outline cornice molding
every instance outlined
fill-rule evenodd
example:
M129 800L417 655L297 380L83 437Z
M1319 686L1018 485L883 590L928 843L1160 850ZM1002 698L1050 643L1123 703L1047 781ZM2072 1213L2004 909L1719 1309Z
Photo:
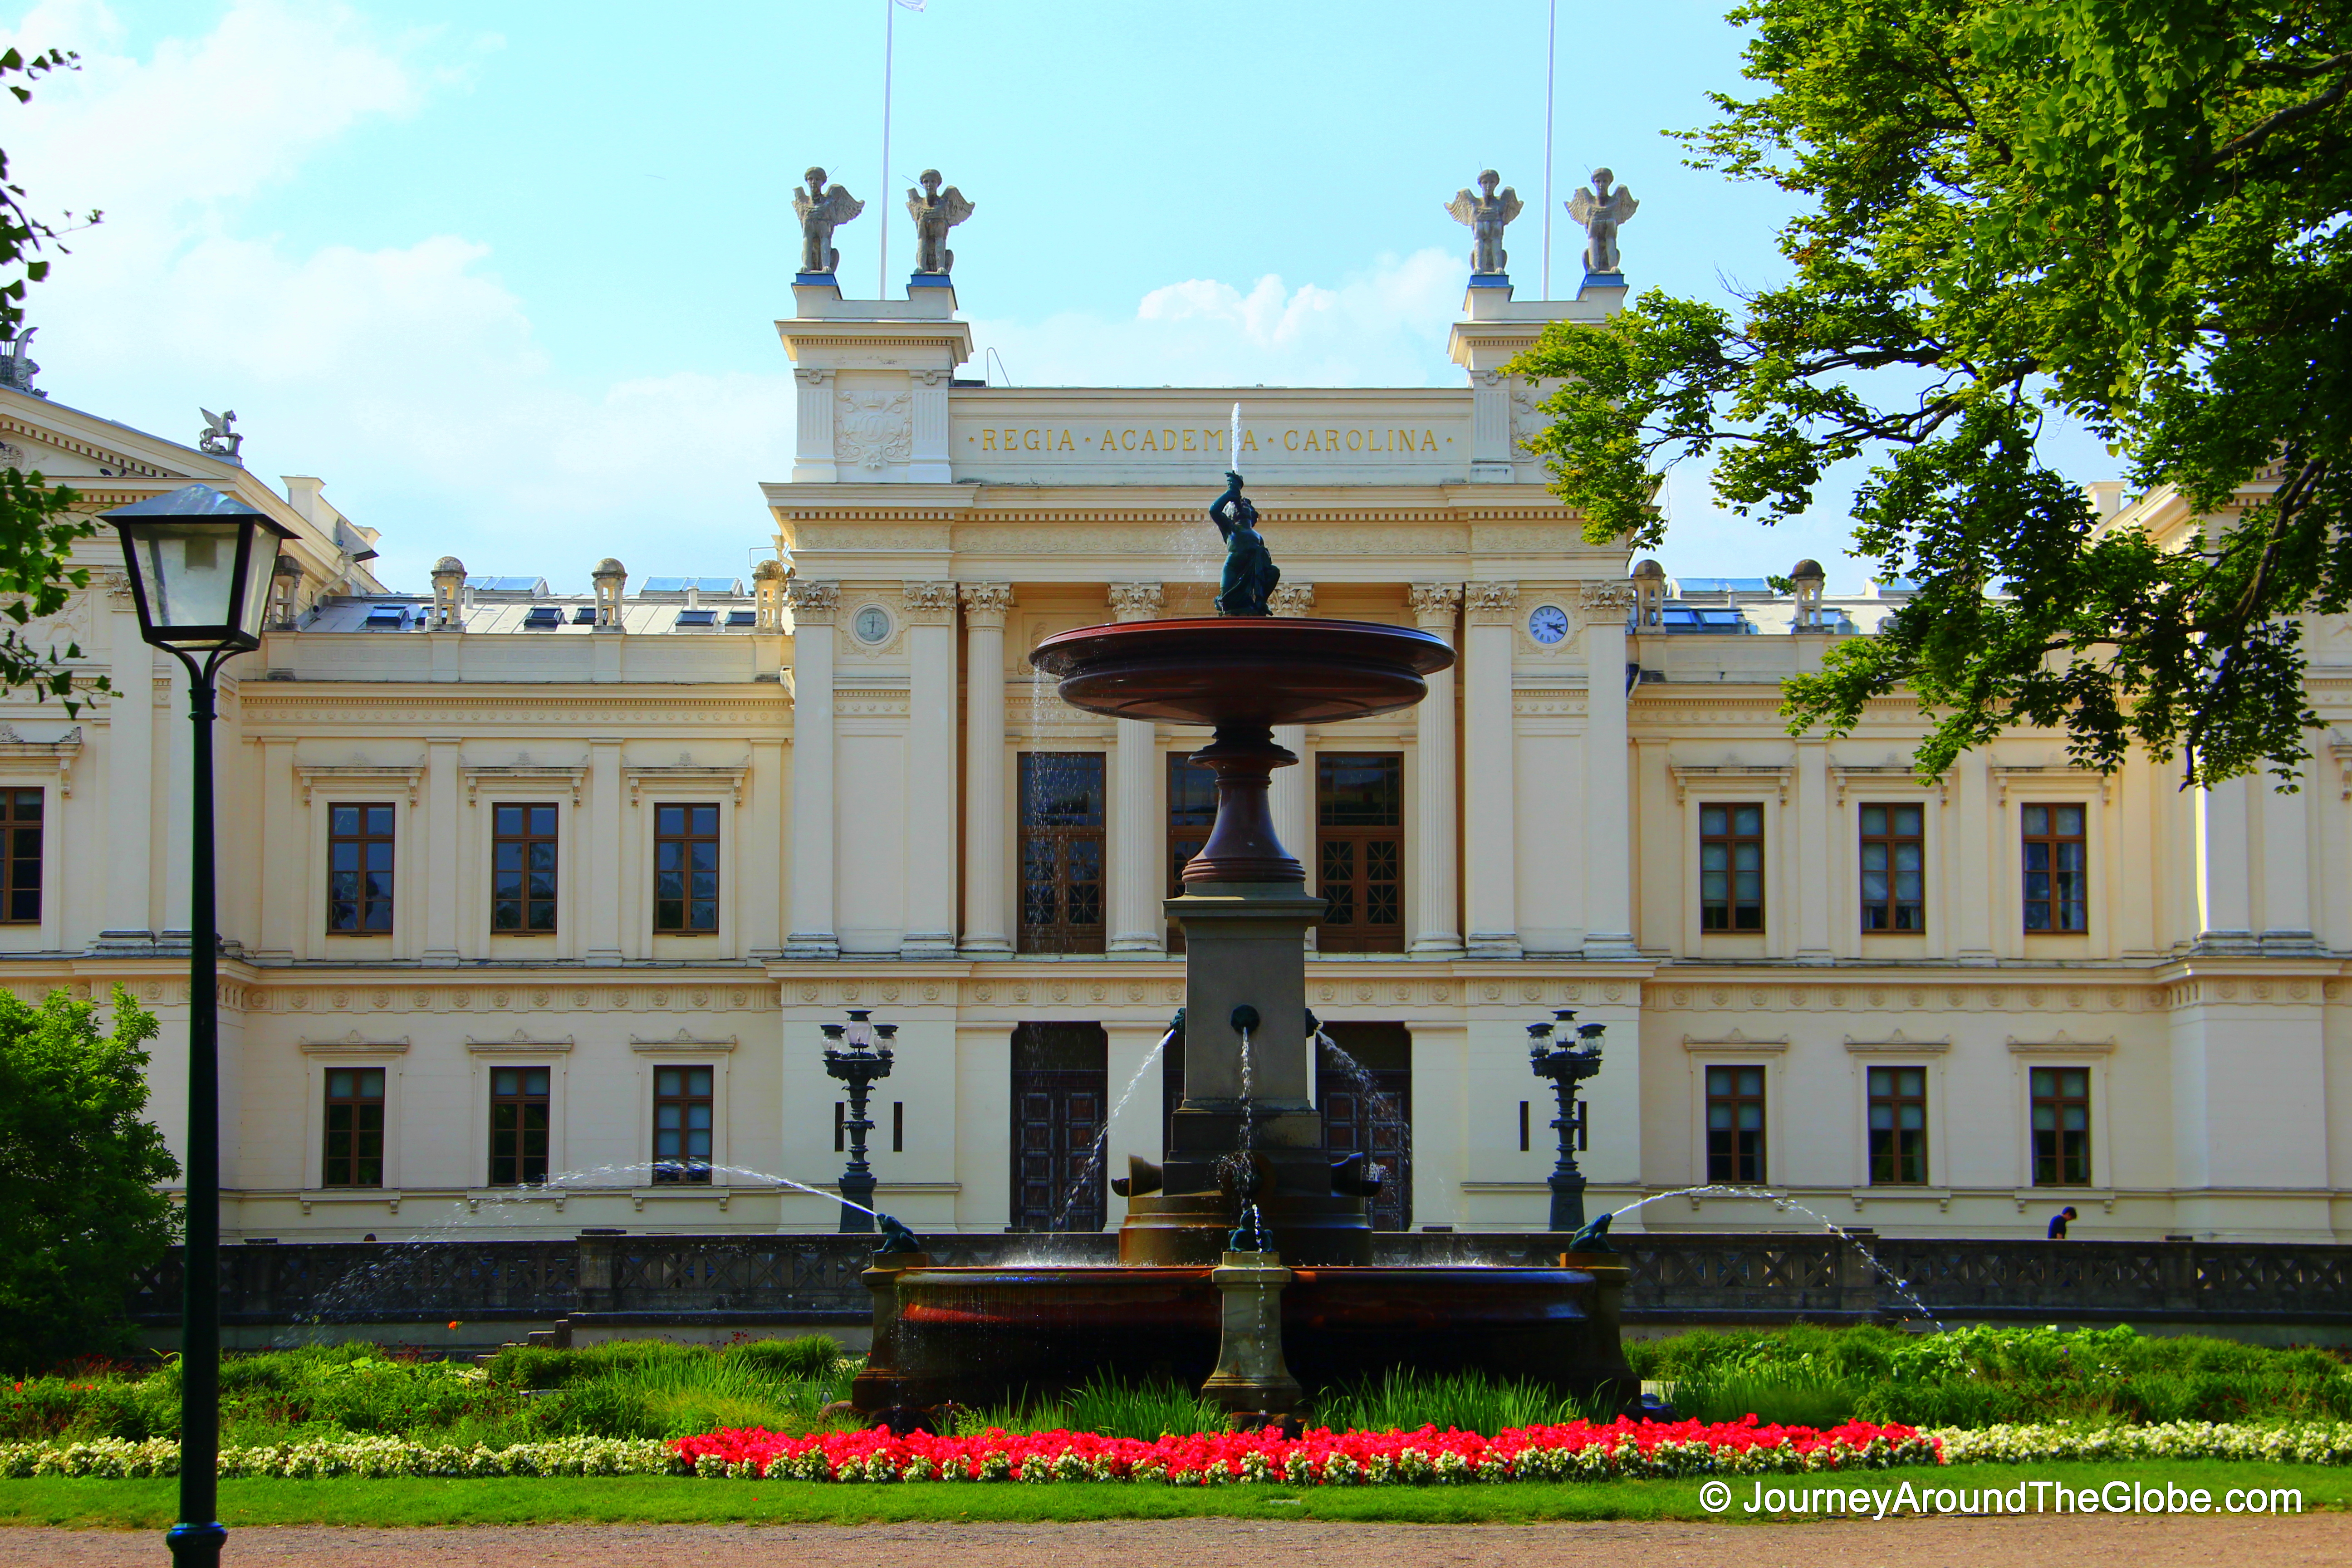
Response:
M311 803L314 789L322 785L331 788L370 786L403 790L411 807L418 804L421 784L426 770L423 764L352 763L334 764L297 763L294 768L304 805Z
M1673 783L1677 805L1684 804L1690 786L1738 788L1750 785L1774 789L1779 804L1787 804L1796 771L1792 763L1770 764L1740 763L1712 765L1682 764L1670 762L1665 766Z

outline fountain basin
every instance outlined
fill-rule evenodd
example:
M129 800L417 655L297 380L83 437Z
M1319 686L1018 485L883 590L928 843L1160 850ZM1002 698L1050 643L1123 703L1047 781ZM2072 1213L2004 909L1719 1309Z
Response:
M1200 1385L1218 1362L1221 1298L1207 1267L1038 1266L942 1268L919 1266L870 1272L877 1305L876 1354L853 1394L860 1412L932 1407L946 1400L975 1407L1066 1391L1097 1376ZM1638 1389L1619 1347L1619 1311L1627 1269L1613 1255L1564 1254L1562 1268L1299 1267L1281 1297L1281 1344L1291 1371L1311 1393L1405 1365L1427 1373L1478 1372L1583 1396L1611 1383L1631 1402Z
M1030 653L1033 666L1057 678L1062 700L1084 710L1114 717L1242 729L1327 722L1373 716L1413 706L1426 692L1426 678L1453 666L1455 653L1443 639L1423 631L1379 624L1318 619L1234 616L1135 622L1079 628L1047 638Z

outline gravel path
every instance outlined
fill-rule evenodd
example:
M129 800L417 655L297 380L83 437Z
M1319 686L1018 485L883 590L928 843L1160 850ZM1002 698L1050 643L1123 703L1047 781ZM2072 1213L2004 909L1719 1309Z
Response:
M391 1564L461 1568L865 1568L898 1558L953 1561L959 1568L1197 1568L1265 1561L1278 1552L1287 1568L1511 1568L1594 1560L1596 1552L1654 1568L2157 1568L2221 1562L2268 1568L2337 1568L2352 1560L2352 1513L2286 1518L2044 1518L1736 1526L1680 1523L1617 1523L1454 1526L1249 1521L1205 1519L1031 1525L911 1523L860 1526L540 1526L391 1531L295 1526L233 1531L226 1562L286 1568L372 1568ZM55 1568L151 1568L163 1558L156 1533L0 1527L0 1563Z

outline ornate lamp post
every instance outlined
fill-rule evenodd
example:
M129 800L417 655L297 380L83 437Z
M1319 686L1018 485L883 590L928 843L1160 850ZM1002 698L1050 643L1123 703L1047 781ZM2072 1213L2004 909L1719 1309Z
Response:
M874 1080L889 1076L893 1063L892 1045L898 1026L872 1024L868 1009L849 1009L847 1025L831 1024L820 1026L828 1043L823 1055L827 1074L848 1084L851 1111L845 1124L849 1138L849 1161L839 1183L840 1194L848 1201L840 1207L839 1231L843 1233L871 1232L875 1227L873 1209L877 1182L868 1163L866 1135L875 1125L866 1114L868 1095Z
M1585 1227L1583 1195L1588 1182L1575 1162L1575 1152L1589 1147L1587 1106L1577 1101L1576 1085L1601 1070L1604 1024L1575 1026L1576 1041L1571 1045L1564 1036L1576 1016L1573 1008L1554 1011L1554 1021L1528 1025L1531 1069L1536 1076L1552 1080L1559 1102L1559 1113L1549 1125L1559 1132L1559 1157L1547 1183L1550 1190L1549 1230L1574 1234ZM1562 1037L1555 1042L1555 1028Z
M188 668L194 731L191 866L188 1127L184 1154L185 1187L182 1347L183 1397L178 1521L166 1536L179 1568L209 1568L218 1563L226 1531L216 1521L219 1342L218 1214L217 952L212 752L215 675L226 658L258 647L278 542L294 534L249 505L204 485L194 485L102 514L120 533L143 640L171 652Z

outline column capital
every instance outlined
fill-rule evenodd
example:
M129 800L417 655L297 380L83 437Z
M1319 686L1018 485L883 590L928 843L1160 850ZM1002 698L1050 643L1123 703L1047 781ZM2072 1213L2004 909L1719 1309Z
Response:
M801 368L793 372L799 384L811 387L824 387L832 384L835 375L834 370L820 368Z
M1285 582L1278 584L1268 597L1268 608L1274 616L1286 618L1303 618L1308 616L1315 601L1315 585L1311 583Z
M1157 619L1164 605L1164 585L1157 582L1126 582L1108 584L1108 596L1115 623L1128 623Z
M1466 595L1468 621L1473 626L1510 626L1516 624L1519 585L1515 582L1506 583L1480 583L1468 585Z
M838 583L793 579L786 584L786 599L796 624L817 625L832 625L839 604Z
M1591 581L1581 584L1578 600L1587 625L1622 624L1626 621L1636 601L1636 586L1631 579Z
M902 584L901 592L902 605L908 623L912 626L953 626L957 599L957 584L945 581L909 581Z
M1409 591L1409 602L1418 627L1423 630L1451 632L1464 594L1460 584L1445 583L1411 584Z
M1012 585L1008 584L967 583L958 585L967 626L1003 629L1008 612L1014 601Z

